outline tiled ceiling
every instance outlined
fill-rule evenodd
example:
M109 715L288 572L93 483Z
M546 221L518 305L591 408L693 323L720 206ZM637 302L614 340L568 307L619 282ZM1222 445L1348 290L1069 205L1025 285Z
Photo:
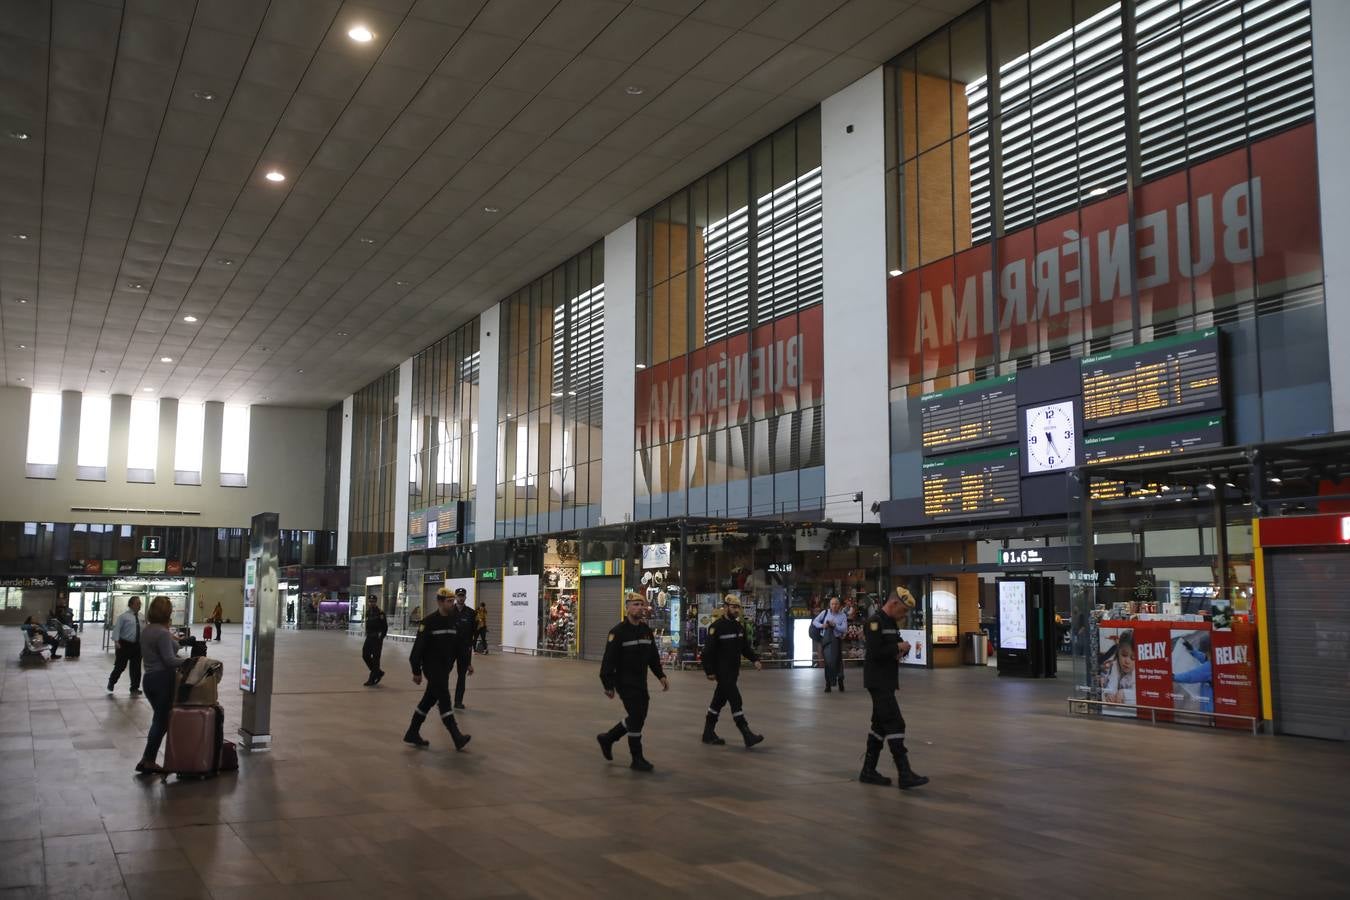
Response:
M8 386L309 406L336 401L633 216L854 80L973 4L966 0L368 0L6 0L0 3L0 367ZM359 25L374 33L366 44L348 36Z

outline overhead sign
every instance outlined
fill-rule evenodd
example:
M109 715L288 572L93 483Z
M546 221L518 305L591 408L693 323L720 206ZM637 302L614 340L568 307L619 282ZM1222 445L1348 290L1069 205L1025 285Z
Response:
M162 549L162 537L157 535L147 535L142 537L141 542L141 550L145 553L160 553Z
M1068 563L1071 552L1071 548L1064 546L1048 546L1035 548L1002 549L998 551L998 565L1006 567L1064 565Z
M984 380L942 391L927 393L920 396L921 436L923 454L930 455L1014 442L1018 435L1018 408L1014 374L997 378Z
M502 576L499 569L495 568L486 568L482 569L478 569L476 574L477 580L481 581L490 582L500 581Z
M606 563L603 561L584 561L580 563L580 577L602 576L606 574Z
M1172 456L1223 445L1224 418L1221 414L1190 419L1172 420L1164 422L1090 434L1083 440L1085 464L1116 464Z
M1020 505L1019 450L1012 448L983 451L925 461L921 470L924 515L931 520L983 518L1012 516L1018 513Z
M1084 358L1081 363L1084 423L1089 428L1158 418L1179 413L1219 409L1222 405L1220 378L1219 339L1217 329L1209 329Z

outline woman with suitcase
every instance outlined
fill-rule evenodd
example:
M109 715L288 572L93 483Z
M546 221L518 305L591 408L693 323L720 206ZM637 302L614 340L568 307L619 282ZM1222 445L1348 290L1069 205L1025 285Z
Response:
M135 768L139 774L164 774L165 770L157 763L159 748L167 730L173 705L178 644L168 627L172 613L172 605L168 597L160 595L153 598L147 610L147 624L141 631L141 646L143 669L142 689L153 710L153 717L142 758Z

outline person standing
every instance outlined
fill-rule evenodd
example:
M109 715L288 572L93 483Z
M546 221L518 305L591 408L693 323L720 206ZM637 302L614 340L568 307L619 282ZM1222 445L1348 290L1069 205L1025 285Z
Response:
M142 660L140 640L142 624L139 614L142 599L138 596L132 596L128 603L128 609L119 616L114 626L115 648L115 664L107 683L107 692L112 693L123 671L130 667L130 692L132 696L140 695Z
M215 633L213 638L218 642L222 640L223 611L222 606L218 601L212 613L211 620L214 624Z
M461 733L455 720L449 688L449 675L458 658L460 644L466 639L461 637L456 626L453 596L445 587L437 591L437 610L421 620L409 660L415 685L421 685L425 674L427 684L403 739L405 743L420 747L427 747L430 743L419 735L421 726L434 706L438 708L443 722L450 733L456 750L462 750L470 741L470 735Z
M454 709L465 709L463 701L466 685L466 677L475 673L472 662L473 650L473 636L476 629L476 615L474 609L466 606L467 592L465 588L455 588L454 607L452 614L457 632L460 638L456 659L457 677L454 698Z
M488 655L488 615L486 602L479 598L475 611L475 621L474 644L476 650L484 655Z
M626 618L609 632L600 670L600 678L606 697L613 699L617 691L625 710L625 718L608 731L595 736L606 760L613 760L612 745L627 733L631 758L631 769L650 773L654 767L643 755L642 733L649 707L647 676L648 669L660 680L663 692L669 690L669 683L661 664L654 634L646 623L647 611L645 598L635 592L629 592L626 601Z
M820 612L812 622L820 634L820 645L824 662L825 692L831 692L836 684L841 692L845 691L842 661L843 641L848 629L847 614L843 611L838 595L831 595L828 608Z
M362 658L369 671L369 676L363 686L373 686L379 683L385 674L380 667L383 642L387 634L387 619L375 595L370 595L367 599L367 614L365 630L365 638L362 650Z
M153 717L142 758L135 768L139 774L164 774L165 770L156 761L161 743L167 731L174 698L178 643L168 628L172 613L172 604L168 597L160 595L153 598L147 610L148 623L141 631L141 650L145 672L143 682L146 696L153 708Z
M909 763L905 745L906 727L897 698L900 659L910 652L910 645L899 637L896 618L916 606L913 596L904 588L896 588L879 610L868 619L865 630L864 686L870 694L872 705L871 727L868 736L864 764L859 776L860 781L867 784L890 785L890 779L877 772L876 768L883 746L889 746L898 771L898 786L903 790L927 784L929 779L914 772Z
M704 744L722 745L726 742L716 735L715 729L723 706L730 701L734 723L743 736L746 749L764 741L764 736L752 732L745 718L742 707L742 698L737 686L742 656L753 663L757 670L762 670L762 662L747 638L741 618L742 606L739 597L728 593L724 598L724 614L709 629L703 657L703 666L708 679L717 683L707 714L702 739Z

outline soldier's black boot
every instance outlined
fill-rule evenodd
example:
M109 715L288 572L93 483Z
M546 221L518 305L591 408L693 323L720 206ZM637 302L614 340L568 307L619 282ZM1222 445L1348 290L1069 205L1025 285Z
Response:
M710 713L705 716L705 725L702 737L702 742L711 745L724 745L726 741L716 735L715 728L719 717Z
M873 734L869 733L863 767L859 775L859 781L866 784L883 785L891 785L891 778L882 775L876 770L883 744L882 740Z
M764 741L764 737L751 731L743 715L739 715L733 719L742 736L747 749L752 747Z
M606 760L613 760L613 755L612 750L613 744L625 734L626 730L625 724L621 722L607 732L596 735L596 739Z
M420 736L420 728L426 716L419 711L415 711L409 726L403 738L404 742L414 746L423 747L429 746L429 742Z
M442 716L445 724L451 735L456 751L462 750L470 741L471 737L461 732L452 713Z
M653 771L654 767L650 762L646 760L643 754L641 741L641 737L634 737L630 736L628 740L632 757L631 768L638 771L647 772Z
M905 747L903 738L890 740L890 748L898 771L898 785L900 789L909 789L927 784L929 779L914 772L909 763L907 751Z

